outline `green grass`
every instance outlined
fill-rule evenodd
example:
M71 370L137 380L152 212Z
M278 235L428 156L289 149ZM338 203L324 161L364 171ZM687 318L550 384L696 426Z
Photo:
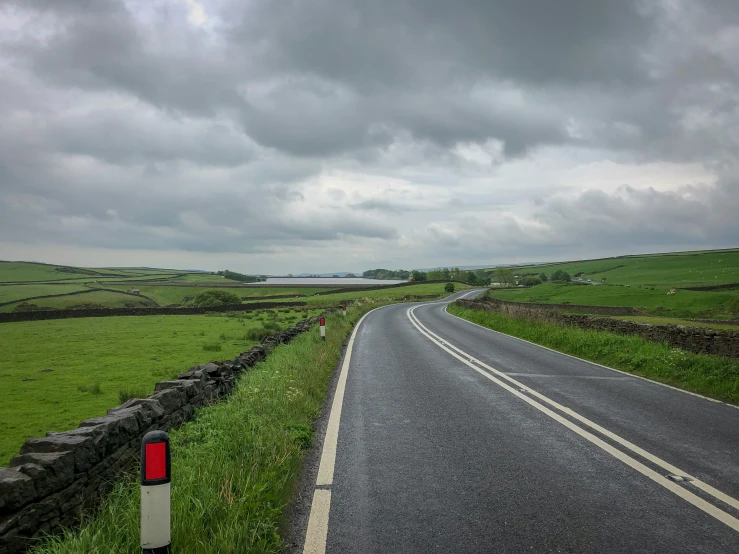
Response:
M449 308L450 313L486 327L511 335L575 356L727 402L739 405L739 360L720 357L687 353L664 344L644 340L638 337L595 331L589 331L551 323L514 318L495 312L468 309L452 304Z
M5 282L18 282L41 281L57 280L78 279L95 279L94 275L89 275L93 272L82 273L77 273L61 272L56 269L61 266L39 264L28 262L10 262L0 261L0 283Z
M73 306L83 304L97 304L109 308L119 308L126 307L127 304L133 304L137 307L151 306L150 302L143 298L138 298L134 296L108 291L100 290L86 294L65 296L33 300L29 301L29 303L42 307L57 309L64 309ZM0 312L5 312L12 311L17 304L8 305L0 307Z
M0 303L10 302L11 301L38 296L56 294L67 294L73 292L84 290L89 290L84 285L76 283L74 284L34 284L4 285L0 286Z
M176 304L181 304L184 298L188 297L192 298L199 293L211 289L201 286L194 286L190 287L184 286L148 285L134 286L139 289L141 294L151 298L161 306ZM326 288L295 287L291 288L269 287L229 287L225 289L243 298L247 297L257 299L264 296L281 295L312 295L320 291L333 290ZM133 285L104 285L108 288L124 291L129 290ZM217 284L226 284L220 282Z
M681 319L649 316L611 316L615 319L644 323L655 325L680 325L716 329L735 330L739 330L739 325L707 323Z
M74 428L84 419L105 414L107 409L119 404L119 393L130 389L132 384L151 393L157 381L171 378L190 367L216 359L228 359L249 348L254 342L247 337L250 331L263 329L261 320L248 319L238 314L231 316L217 315L86 318L0 324L0 387L4 393L0 405L0 464L5 464L16 453L27 436L42 436L48 431L60 431ZM292 310L287 313L280 313L275 321L283 328L294 325L298 320L316 314L317 310L299 312ZM222 350L210 354L203 345L219 343ZM99 393L90 388L95 383L99 383Z
M633 286L560 284L547 283L528 288L502 289L491 289L490 296L504 300L524 302L563 303L608 306L628 306L640 308L652 315L694 318L730 318L739 315L739 290L721 291L694 291L678 290L672 295L667 294L670 289L658 287Z
M340 357L343 341L361 312L369 307L364 307L345 318L337 314L327 317L327 341L321 342L316 333L301 334L291 344L278 347L267 360L242 375L233 394L226 401L198 411L196 419L170 433L172 454L172 547L174 552L194 554L257 552L280 552L285 546L280 536L280 527L284 520L284 510L291 497L305 449L312 443L312 423L320 412L332 374ZM100 510L82 529L38 547L34 554L73 554L139 552L139 485L134 476L117 485Z
M546 264L531 266L522 266L514 269L519 273L539 273L544 272L549 275L558 269L563 269L573 276L581 271L586 273L585 278L598 281L605 277L608 283L636 285L657 285L669 288L739 283L739 250L726 250L724 251L712 251L616 257L600 260L588 260L558 264Z
M444 283L431 283L429 284L410 284L406 286L360 291L353 291L349 289L332 294L301 298L300 300L306 301L309 306L335 306L339 300L351 300L353 301L365 299L375 301L396 301L407 295L415 295L420 296L435 295L439 297L443 297L449 295L444 290ZM476 288L465 284L455 283L455 292ZM285 299L286 302L291 299Z

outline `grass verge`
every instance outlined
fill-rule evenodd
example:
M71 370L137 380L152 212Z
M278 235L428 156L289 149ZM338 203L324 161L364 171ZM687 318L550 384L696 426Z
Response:
M241 376L233 395L226 401L199 411L196 419L170 434L172 449L172 513L173 551L180 553L278 552L284 547L279 531L284 509L289 501L304 451L311 443L313 421L319 414L331 377L340 357L343 341L358 318L374 305L352 309L348 317L338 314L327 316L327 341L320 341L317 331L302 334L290 344L277 347L269 358ZM37 554L63 554L139 552L139 484L133 476L118 484L96 515L92 516L81 529L44 543L31 552Z
M739 405L739 360L727 358L689 353L661 343L652 342L636 337L597 331L588 331L552 323L513 318L499 313L468 309L452 304L447 308L450 313L488 328L533 342L562 352L720 400Z

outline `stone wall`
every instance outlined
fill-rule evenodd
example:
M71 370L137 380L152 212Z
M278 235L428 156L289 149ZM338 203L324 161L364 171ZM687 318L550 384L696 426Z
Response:
M277 344L286 343L318 321L318 316L300 321L295 327L269 337L231 361L214 362L194 367L178 376L177 380L158 382L155 387L155 392L144 399L132 399L115 408L109 409L106 416L85 420L75 430L47 433L46 437L28 439L6 468L0 467L0 552L10 554L24 551L40 536L56 533L78 523L81 511L94 507L111 489L120 472L137 462L143 435L150 430L170 430L190 419L197 408L214 402L230 393L239 374L265 358Z
M216 312L245 311L304 306L308 304L304 301L291 301L289 302L255 302L247 304L239 304L214 307L189 307L185 308L171 307L137 308L114 308L67 310L47 310L31 312L20 312L0 313L0 323L72 318L122 316L174 315L195 315Z
M513 317L552 322L588 330L604 331L627 335L636 335L647 340L666 343L673 347L696 353L739 358L739 332L735 331L693 327L678 325L655 325L584 315L570 314L528 306L522 303L495 302L476 300L457 300L457 304L466 308L494 311Z
M505 301L489 297L481 299L486 302L499 305L521 306L529 308L535 308L543 310L561 310L578 311L608 315L644 315L641 311L633 307L613 306L580 305L565 303L544 303L522 302Z

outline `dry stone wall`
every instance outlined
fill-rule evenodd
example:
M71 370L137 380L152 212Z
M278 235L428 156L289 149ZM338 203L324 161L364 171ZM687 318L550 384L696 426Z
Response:
M528 306L522 303L513 303L498 301L493 302L484 300L457 300L457 304L466 308L495 311L514 317L559 323L587 330L604 331L627 335L636 335L647 340L666 343L673 347L696 353L739 358L739 332L677 325L654 325L593 316L563 313L554 310Z
M194 315L215 312L244 311L292 307L307 306L307 301L292 301L290 302L255 302L248 304L238 304L213 307L187 307L183 308L173 307L138 308L112 308L68 310L46 310L30 312L20 312L0 313L0 323L26 321L91 317L129 316L168 315Z
M581 305L565 303L542 303L505 301L488 297L481 300L491 304L512 306L516 305L528 308L535 308L543 310L562 310L577 311L609 315L645 315L641 311L632 307L612 306Z
M109 409L106 416L85 420L75 430L47 433L47 437L27 439L17 456L10 460L9 467L0 467L0 554L24 552L40 536L57 533L78 523L82 511L94 507L111 489L120 473L137 461L142 437L148 431L174 429L191 418L196 409L219 400L232 391L238 375L265 358L276 345L289 342L319 320L317 316L300 321L295 327L268 337L231 361L215 362L197 366L180 374L176 380L163 381L156 384L154 393L143 399L132 399L115 408Z

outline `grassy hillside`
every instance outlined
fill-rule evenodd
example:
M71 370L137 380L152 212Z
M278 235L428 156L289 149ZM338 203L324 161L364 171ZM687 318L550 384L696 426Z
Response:
M123 291L127 291L134 286L139 289L141 294L151 298L160 305L164 306L174 304L181 304L186 297L193 298L196 294L208 290L208 287L198 286L189 287L185 286L169 286L133 285L105 285L105 287ZM231 287L226 290L234 293L243 298L258 299L265 296L282 295L302 296L314 294L318 292L332 290L328 288L302 288L298 287L290 288L259 286L261 287Z
M598 281L605 277L607 283L618 284L665 286L670 288L739 283L739 249L731 250L630 256L530 266L521 266L512 269L519 274L538 274L544 272L549 275L558 269L563 269L573 276L577 273L584 272L586 278Z
M31 300L28 302L42 308L63 309L83 304L95 304L103 307L112 308L154 306L149 300L131 295L102 290L97 290L89 293ZM7 312L12 311L19 303L4 306L0 306L0 312Z
M39 284L17 285L0 285L0 303L2 303L38 296L57 294L66 294L87 289L84 284L78 283L70 284Z
M0 261L0 283L15 282L52 281L60 280L83 279L90 280L101 276L100 270L89 270L82 268L70 268L63 266L50 265L27 262L12 262ZM116 273L123 277L127 275L116 272L101 272L104 273Z
M281 311L263 311L232 317L221 315L88 318L0 324L0 386L3 391L3 400L0 404L0 464L4 464L15 454L26 436L43 436L44 432L70 429L86 418L104 415L107 409L119 404L119 391L130 389L132 381L136 383L134 393L151 394L155 382L173 377L192 366L213 360L228 359L249 348L255 341L250 338L249 331L293 326L299 319L317 314L317 310L300 312L286 309Z
M739 317L739 290L710 292L678 290L670 296L668 288L659 287L602 285L587 285L546 283L529 288L501 289L492 289L490 295L495 298L506 300L525 302L560 303L607 306L628 306L642 308L646 313L665 316L696 318L726 318Z

